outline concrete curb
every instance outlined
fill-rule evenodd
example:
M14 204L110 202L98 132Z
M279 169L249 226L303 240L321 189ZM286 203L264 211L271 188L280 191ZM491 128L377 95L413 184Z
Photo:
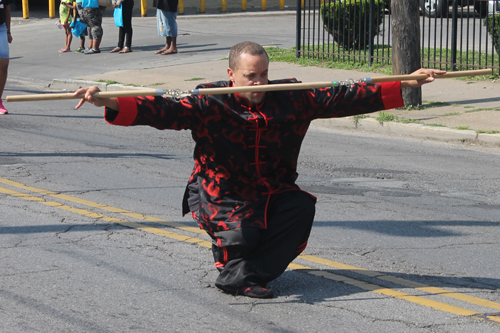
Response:
M427 139L439 141L443 141L476 142L484 144L500 146L500 134L479 134L471 130L458 130L446 127L440 127L428 126L420 124L408 124L393 122L387 122L381 123L372 118L359 119L355 122L353 117L347 117L343 118L318 119L311 123L315 126L333 129L345 129L358 130L410 137L422 139ZM49 87L53 89L72 91L81 88L95 85L102 91L113 91L143 89L152 89L145 87L128 86L120 84L108 84L104 82L98 82L81 80L63 79L54 79Z
M446 127L436 127L417 124L406 124L394 122L379 123L376 119L361 119L357 120L357 124L354 122L353 117L347 117L345 118L319 119L312 122L315 126L333 129L347 129L383 133L387 134L440 141L476 142L491 145L500 145L500 134L479 134L471 130L458 130Z
M99 82L82 80L66 79L54 79L50 85L51 89L74 91L83 87L96 86L102 91L112 91L129 90L146 89L150 90L151 88L133 86L129 86L120 84L109 84L105 82Z

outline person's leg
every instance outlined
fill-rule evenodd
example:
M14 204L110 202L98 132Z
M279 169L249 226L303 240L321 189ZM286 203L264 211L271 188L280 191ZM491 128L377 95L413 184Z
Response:
M102 20L103 15L106 9L106 7L102 6L98 6L100 7L96 9L95 14L95 30L94 34L95 38L94 39L93 50L99 52L100 52L100 45L102 38L103 35Z
M88 11L88 17L86 17L86 21L88 26L88 32L90 41L90 48L83 53L88 54L101 53L99 48L101 40L103 33L102 26L102 16L106 7L101 6L98 8L82 8Z
M94 39L93 42L93 50L99 52L100 52L100 47L101 39Z
M118 27L119 31L118 32L118 42L116 47L109 52L111 53L115 53L121 51L123 48L125 36L125 31L123 27Z
M65 49L69 51L71 46L72 38L71 26L70 28L69 25L65 25L64 27L66 35L66 42Z
M88 29L87 26L80 37L80 52L83 52L85 49L85 36L88 36ZM79 2L76 6L77 10L77 15L81 22L82 22L87 25L87 24L83 16L83 11L80 3Z
M156 17L157 21L157 31L159 36L167 37L167 32L165 12L161 9L157 9ZM155 54L161 54L168 49L168 39L164 47L156 51L155 50Z
M220 274L216 281L216 286L225 291L235 293L243 291L248 287L255 286L266 287L266 284L280 276L291 262L305 249L314 218L315 210L315 198L308 194L300 191L292 191L272 196L268 208L267 229L259 229L259 234L242 230L242 237L237 238L234 234L229 244L238 244L240 248L235 251L229 246L225 246L224 242L227 237L222 237L214 242L214 255L226 252L227 263L219 263ZM245 253L241 248L241 244L245 244Z
M0 114L6 114L8 113L7 109L3 105L1 97L3 93L5 86L7 78L9 61L9 58L0 58Z
M84 7L83 7L81 12L81 16L82 20L87 26L86 30L89 39L88 44L88 49L83 52L85 54L89 54L93 53L92 50L94 45L95 31L94 17L95 15L94 8Z
M0 27L0 114L6 114L8 113L7 109L3 106L2 99L1 99L6 83L8 73L9 59L9 45L8 41L6 25L2 24Z
M176 19L177 13L175 12L165 12L166 21L167 29L167 49L161 53L163 55L174 54L178 53L177 47L176 45L177 33L178 35Z
M123 12L123 27L125 39L125 45L124 43L125 48L122 53L130 52L132 50L131 47L133 30L132 27L132 18L134 2L132 1L127 1L129 2L125 2L122 4Z

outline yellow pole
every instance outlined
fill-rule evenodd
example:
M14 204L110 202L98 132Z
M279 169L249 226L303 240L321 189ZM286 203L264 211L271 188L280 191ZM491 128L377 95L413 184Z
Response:
M141 0L141 17L147 17L147 0Z
M29 19L29 7L28 0L22 0L22 4L23 16L24 19Z
M262 11L266 10L267 6L267 4L266 0L261 0L261 10L264 10Z
M227 10L227 0L221 0L221 12L226 12Z
M55 18L55 0L49 0L49 18Z
M301 0L301 9L304 9L304 0Z
M183 0L179 0L178 5L178 10L179 14L184 14L184 2Z
M283 10L285 5L285 1L283 0L279 0L279 9L282 10Z
M247 4L246 0L241 0L241 9L242 11L246 11L247 9Z
M200 0L200 13L205 13L205 0Z

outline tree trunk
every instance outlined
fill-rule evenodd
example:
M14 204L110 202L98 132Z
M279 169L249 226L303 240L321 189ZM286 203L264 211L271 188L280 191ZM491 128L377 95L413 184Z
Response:
M421 67L420 44L419 1L413 0L391 0L392 27L392 49L393 75L406 74L410 74ZM422 104L421 88L404 88L402 93L405 106L416 106Z

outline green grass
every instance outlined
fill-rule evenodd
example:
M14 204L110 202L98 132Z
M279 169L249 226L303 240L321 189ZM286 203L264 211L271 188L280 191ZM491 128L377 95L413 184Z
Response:
M296 47L284 49L272 46L273 47L265 47L271 61L294 63L305 66L316 66L330 68L353 70L357 70L363 72L374 72L388 75L392 75L392 50L390 46L378 44L374 45L374 56L379 57L378 61L373 63L371 67L368 66L367 51L351 51L345 50L334 43L327 43L322 45L304 46L300 58L296 58ZM484 68L488 57L488 64L492 63L492 55L478 52L463 52L457 54L457 58L463 63L468 62L469 68L459 68L456 70L462 70ZM445 49L439 50L424 48L421 57L423 62L428 61L437 61L449 64L451 52ZM499 78L499 75L486 75L484 76L466 77L456 78L462 80L476 80L474 81L489 80ZM497 64L499 61L498 54L493 55L493 63ZM342 55L343 52L356 54L349 56Z
M471 128L468 126L456 126L458 127L454 127L454 129L461 130L468 130Z
M100 79L102 80L97 80L97 82L102 83L106 83L107 85L114 84L120 84L120 82L111 80L104 80Z
M465 111L465 113L469 113L483 111L500 111L500 108L476 108L478 109L469 110Z
M352 120L356 127L359 125L359 120L362 119L368 118L371 116L364 114L360 114L362 115L356 115L352 117Z
M187 81L196 81L205 80L205 78L197 77L193 78L184 80Z
M400 119L398 119L397 122L402 123L409 123L420 124L424 124L421 121L409 118L410 119L402 118Z
M398 116L385 112L379 112L379 114L376 118L377 121L382 124L385 122L397 121L398 120Z
M446 127L445 125L436 123L431 123L433 124L425 124L426 126L437 127Z
M479 133L488 134L499 134L500 132L500 131L496 130L478 130L475 132Z

